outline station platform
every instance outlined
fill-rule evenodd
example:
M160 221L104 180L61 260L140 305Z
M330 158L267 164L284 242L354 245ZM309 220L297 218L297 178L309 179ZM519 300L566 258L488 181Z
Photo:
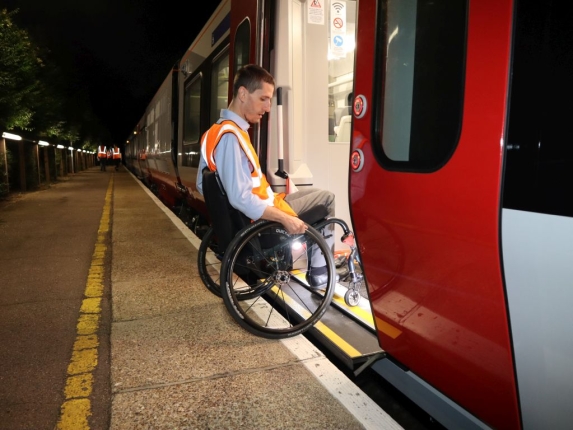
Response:
M302 335L287 340L269 340L252 335L240 327L228 314L222 301L204 287L197 271L198 238L138 180L127 170L100 172L98 167L73 175L67 181L0 206L0 268L2 273L0 295L0 429L75 429L402 429L393 419L354 384Z

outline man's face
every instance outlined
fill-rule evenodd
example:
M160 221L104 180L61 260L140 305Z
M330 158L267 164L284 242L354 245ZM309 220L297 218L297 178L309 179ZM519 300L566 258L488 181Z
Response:
M262 88L250 93L243 87L239 90L245 93L243 108L243 117L250 123L255 124L260 122L264 114L271 111L271 102L274 90L274 86L265 82Z

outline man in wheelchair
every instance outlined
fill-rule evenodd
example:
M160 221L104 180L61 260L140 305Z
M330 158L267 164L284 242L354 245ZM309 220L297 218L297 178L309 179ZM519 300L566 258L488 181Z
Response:
M251 220L262 219L281 223L289 234L300 234L306 231L307 225L298 215L309 211L318 206L324 206L329 217L335 216L335 197L332 192L315 188L309 188L286 195L282 193L274 193L261 169L258 157L250 141L248 130L251 124L259 123L265 113L270 112L275 83L273 76L260 66L250 64L237 71L233 86L233 97L227 109L222 109L220 118L201 138L201 156L196 182L198 191L203 194L203 169L207 168L211 171L216 171L231 206ZM306 279L311 288L318 289L323 288L328 279L326 261L320 251L311 249L309 266ZM334 225L328 225L321 231L331 250L334 250Z

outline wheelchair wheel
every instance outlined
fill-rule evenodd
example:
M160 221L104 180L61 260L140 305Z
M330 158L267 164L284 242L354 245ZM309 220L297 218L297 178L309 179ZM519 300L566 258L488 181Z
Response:
M220 279L221 259L222 252L219 252L217 242L215 238L214 231L211 226L205 233L202 239L198 252L198 271L201 279L208 290L219 297L221 297Z
M201 242L198 252L198 270L201 280L209 291L219 297L222 297L220 283L221 262L224 258L223 252L220 252L213 228L209 227L205 233ZM242 294L238 293L241 300L250 298L254 295L259 295L262 288L260 285L256 292L246 291ZM235 283L238 279L238 275L234 274L233 276Z
M304 332L316 323L326 311L331 302L335 288L335 266L332 252L320 232L310 226L305 234L289 235L280 223L259 220L239 232L227 248L221 269L221 280L223 300L230 314L243 328L256 335L266 338L275 339L291 337ZM308 268L309 251L315 245L325 256L328 278L325 288L317 291L309 288L304 278Z
M354 289L348 289L344 296L345 303L349 306L355 306L359 304L361 297L360 293L358 290Z

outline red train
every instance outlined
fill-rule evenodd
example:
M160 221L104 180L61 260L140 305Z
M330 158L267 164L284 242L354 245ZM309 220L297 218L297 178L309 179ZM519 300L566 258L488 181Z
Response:
M276 107L251 136L272 185L280 191L285 181L274 173L282 163L299 188L310 185L332 190L337 196L337 215L353 227L358 243L379 342L387 355L371 366L447 428L568 429L573 427L569 396L573 391L573 215L573 142L569 122L573 116L573 34L566 2L522 0L442 1L424 0L347 1L223 0L190 47L170 72L126 143L126 165L151 187L164 202L182 215L199 235L209 218L194 184L199 157L199 138L228 104L234 72L245 63L258 63L272 72L283 91L283 127L278 130ZM284 141L284 154L277 149L280 132Z

